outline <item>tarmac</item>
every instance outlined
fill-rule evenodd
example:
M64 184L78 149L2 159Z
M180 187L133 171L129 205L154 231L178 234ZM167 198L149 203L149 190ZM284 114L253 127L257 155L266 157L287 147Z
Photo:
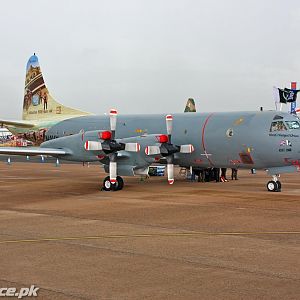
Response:
M53 164L21 163L8 164L0 162L0 287L28 287L33 284L40 288L38 295L40 299L300 299L300 174L282 174L282 193L266 192L266 182L270 179L262 170L253 176L247 171L239 171L239 180L222 183L208 183L188 182L178 175L173 186L169 186L165 177L154 177L142 182L139 177L125 178L125 187L121 192L100 192L100 186L105 175L101 167L97 165L86 166L66 164L57 167Z

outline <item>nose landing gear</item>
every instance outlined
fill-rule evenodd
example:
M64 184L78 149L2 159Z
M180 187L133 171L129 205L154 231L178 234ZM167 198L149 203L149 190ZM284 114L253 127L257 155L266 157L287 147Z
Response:
M111 183L109 175L104 179L102 189L100 190L109 191L113 191L122 190L124 186L124 180L119 176L116 177L116 183Z
M273 180L269 181L267 184L267 190L271 192L281 192L281 182L277 179L281 176L279 174L277 175L273 175Z

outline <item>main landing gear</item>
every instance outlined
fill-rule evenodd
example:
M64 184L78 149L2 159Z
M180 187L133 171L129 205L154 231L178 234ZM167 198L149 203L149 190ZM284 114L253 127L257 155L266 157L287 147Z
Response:
M124 186L124 182L122 178L123 177L117 176L116 179L116 183L111 183L110 178L108 175L104 180L103 182L103 186L101 190L108 191L113 191L122 190Z
M267 183L267 187L268 191L273 192L281 192L281 183L278 179L279 176L280 178L280 175L273 175L273 180L272 180Z

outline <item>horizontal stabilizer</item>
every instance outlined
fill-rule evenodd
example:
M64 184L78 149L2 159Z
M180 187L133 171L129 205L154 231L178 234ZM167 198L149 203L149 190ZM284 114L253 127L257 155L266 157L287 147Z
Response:
M44 155L57 156L71 154L71 151L64 149L47 148L35 147L0 147L0 154L13 155L33 156L38 155Z
M6 125L11 126L23 128L30 128L35 127L35 124L32 122L27 121L23 120L22 121L12 120L6 120L0 119L0 123L1 127L5 127Z

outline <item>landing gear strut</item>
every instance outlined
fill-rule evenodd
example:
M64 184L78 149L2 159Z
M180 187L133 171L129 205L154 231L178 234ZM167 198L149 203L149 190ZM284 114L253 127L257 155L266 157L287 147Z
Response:
M117 176L116 180L117 180L115 184L112 184L108 175L104 180L103 182L103 186L101 190L108 191L113 191L122 190L124 186L124 182L122 178L123 177Z
M278 179L279 176L280 178L280 175L273 175L273 180L272 180L267 183L267 187L268 191L273 192L281 192L281 183Z

